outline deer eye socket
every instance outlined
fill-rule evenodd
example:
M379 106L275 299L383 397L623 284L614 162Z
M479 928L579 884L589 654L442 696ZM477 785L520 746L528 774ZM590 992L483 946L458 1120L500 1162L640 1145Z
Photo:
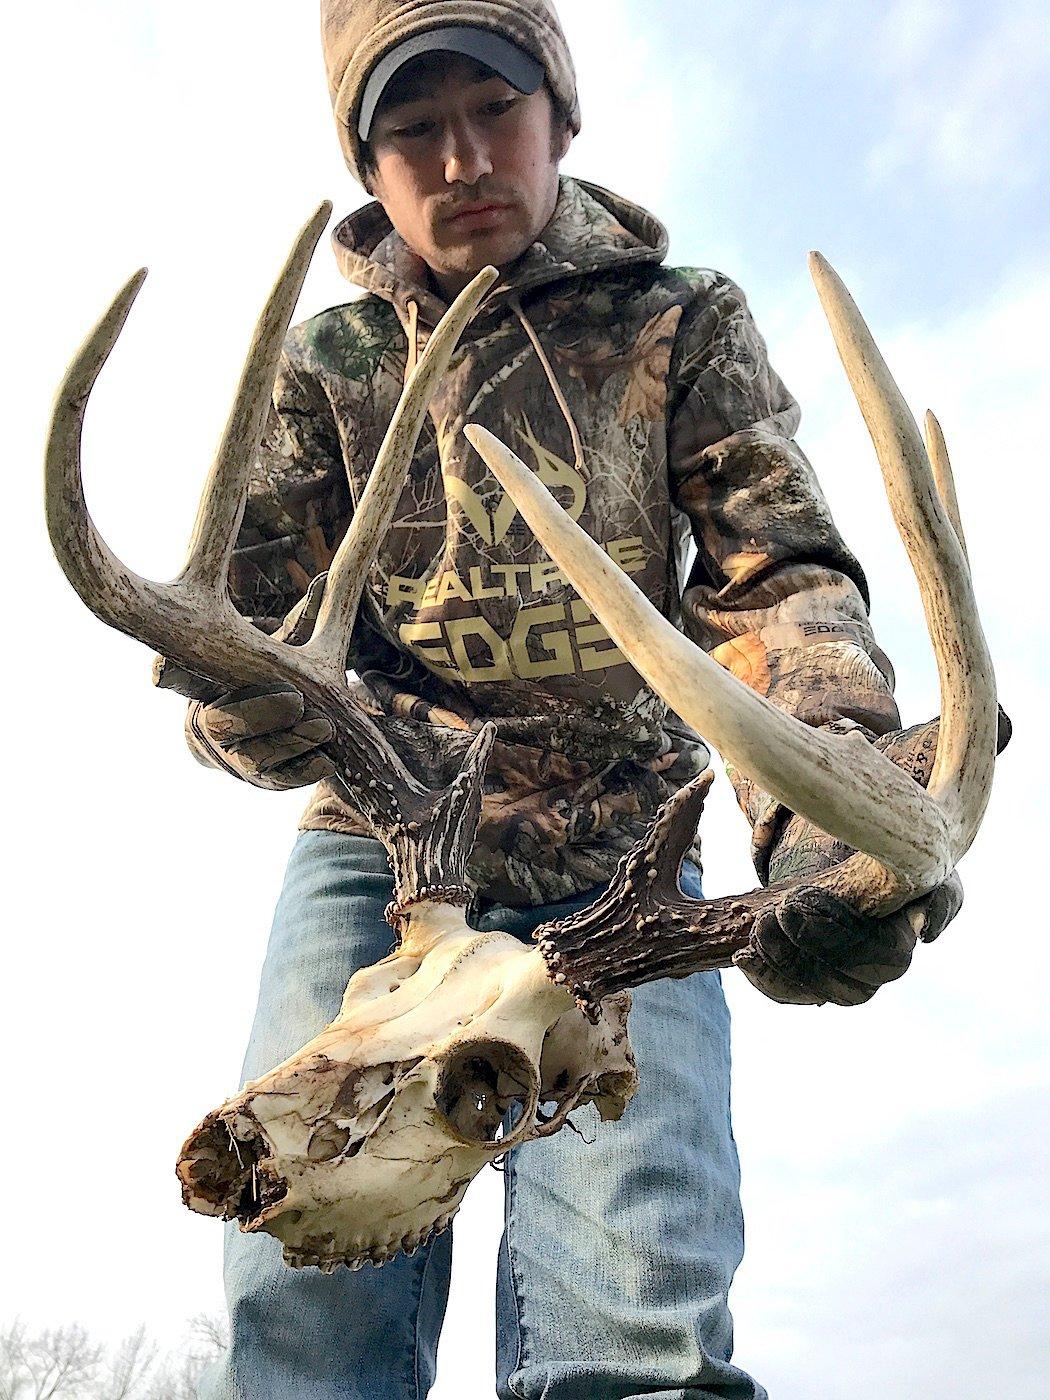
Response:
M513 1115L515 1130L520 1124L523 1131L531 1124L538 1097L538 1084L535 1070L523 1053L509 1043L493 1041L484 1042L474 1041L458 1047L443 1061L435 1096L435 1104L457 1136L467 1143L482 1146L510 1140L513 1135L509 1130L505 1139L500 1137L500 1127L516 1107L521 1111Z

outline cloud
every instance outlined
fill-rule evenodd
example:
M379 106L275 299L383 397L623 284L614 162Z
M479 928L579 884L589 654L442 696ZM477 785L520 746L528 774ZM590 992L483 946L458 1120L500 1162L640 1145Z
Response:
M942 39L951 27L951 10L942 0L898 0L889 9L880 25L881 37L885 46L883 66L887 71L893 71L903 65L913 69L931 56L935 44Z
M1001 190L1030 184L1045 163L1039 129L1047 114L1046 82L1050 69L1050 46L1046 45L1044 8L1031 0L972 13L962 22L937 0L900 0L883 20L880 43L874 47L891 87L889 130L870 148L866 166L875 184L888 184L921 170L943 185L969 190L987 184Z
M882 1400L887 1395L951 1394L953 1400L985 1400L990 1395L1019 1395L1036 1388L1046 1357L1041 1357L1039 1299L1045 1295L1046 1187L1039 1163L1045 1154L1046 1094L1028 1089L946 1111L932 1101L924 1118L893 1134L877 1154L837 1125L824 1125L820 1159L793 1160L787 1153L757 1167L751 1181L751 1253L741 1277L736 1305L762 1317L761 1329L748 1328L742 1356L780 1400Z
M693 41L674 47L674 32L666 23L643 25L637 0L602 0L600 24L595 23L595 10L590 4L562 4L561 16L577 70L583 125L565 164L566 171L616 190L671 219L676 200L681 197L683 151L687 151L691 172L701 171L720 155L728 142L739 146L740 126L747 118L747 108L739 99L741 82L734 69Z

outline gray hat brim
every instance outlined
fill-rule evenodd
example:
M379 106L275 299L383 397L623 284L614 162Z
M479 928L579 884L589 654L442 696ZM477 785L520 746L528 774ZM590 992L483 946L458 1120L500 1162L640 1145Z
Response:
M386 87L397 72L415 57L433 51L444 51L465 55L485 64L520 92L530 94L538 90L544 78L544 66L519 46L492 31L472 26L446 26L415 35L388 52L372 69L365 86L358 117L358 132L361 140L368 140L376 110Z

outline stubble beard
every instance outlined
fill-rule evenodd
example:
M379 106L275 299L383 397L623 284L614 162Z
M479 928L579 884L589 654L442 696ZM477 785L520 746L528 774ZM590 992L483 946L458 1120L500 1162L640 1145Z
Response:
M432 268L436 275L470 279L489 263L502 269L513 263L529 249L549 222L557 203L559 188L558 170L555 166L548 189L544 193L542 214L525 218L524 225L514 229L486 231L475 237L443 247L434 239L442 266ZM445 202L442 207L453 213L457 206L488 201L511 204L515 222L521 225L521 213L530 214L525 196L515 190L499 190L486 187L472 193L471 197ZM437 219L442 217L439 209Z

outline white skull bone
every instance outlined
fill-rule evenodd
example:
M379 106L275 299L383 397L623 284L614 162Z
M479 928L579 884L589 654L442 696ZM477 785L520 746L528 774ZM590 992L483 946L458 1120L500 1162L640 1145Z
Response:
M266 1231L281 1241L286 1263L323 1269L384 1262L401 1251L411 1252L451 1220L470 1181L484 1165L513 1147L561 1128L573 1107L593 1101L604 1119L618 1119L638 1084L626 1027L630 996L609 997L593 1025L567 991L551 982L538 951L508 933L472 931L457 906L432 902L413 908L399 949L350 978L338 1016L301 1050L208 1115L184 1144L177 1168L187 1206L202 1213L238 1219L243 1231ZM546 1118L539 1106L556 1105Z

